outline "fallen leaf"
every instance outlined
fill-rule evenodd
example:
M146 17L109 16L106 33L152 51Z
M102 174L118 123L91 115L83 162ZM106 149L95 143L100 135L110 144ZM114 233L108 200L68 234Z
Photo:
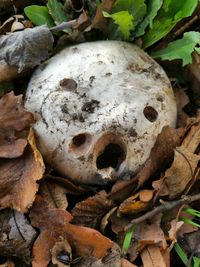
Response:
M178 238L178 242L179 244L182 248L187 254L192 255L199 257L200 257L200 242L199 244L200 236L200 232L199 230L194 232L185 234L184 235L183 237Z
M158 246L162 249L164 250L167 248L167 244L165 236L163 231L158 224L144 224L140 226L139 243L140 247L142 248L147 245L150 245L154 244Z
M72 211L72 214L74 218L72 223L76 224L93 228L98 229L99 229L103 215L107 212L112 208L114 207L114 203L110 200L107 199L107 194L105 191L101 191L92 197L90 197L76 204Z
M157 138L153 148L152 149L149 157L142 167L138 174L129 181L123 181L115 184L112 189L111 193L109 194L109 198L113 200L122 200L127 197L134 192L143 185L145 181L146 181L157 172L161 171L172 161L174 154L174 148L180 145L187 129L185 128L174 129L169 127L170 126L165 126L160 133Z
M177 148L176 147L174 160L172 165L165 173L164 182L168 189L168 194L170 199L172 199L176 197L182 193L185 189L194 176L195 170L200 159L200 156L194 154L189 151L188 149L182 146Z
M57 183L44 180L40 185L39 191L40 195L44 197L45 201L49 202L48 203L49 207L54 208L59 208L65 210L67 209L68 203L66 195L67 191L65 188L57 184Z
M120 204L119 209L120 210L118 210L120 214L136 214L146 210L148 206L148 203L140 201L140 200L135 199L136 196L135 195L133 196L128 198ZM137 196L138 198L138 195Z
M121 267L138 267L134 264L133 264L127 260L122 258L121 261Z
M174 160L171 166L165 173L164 179L164 183L168 190L168 194L171 199L176 197L184 192L184 191L192 181L194 179L199 160L200 160L200 155L195 154L195 152L198 148L200 143L200 123L197 117L197 123L192 126L189 132L182 142L181 146L175 149L175 153Z
M105 237L97 231L90 228L79 226L74 225L70 223L72 216L66 211L59 209L52 209L48 207L44 200L39 196L35 201L33 206L30 212L30 217L32 224L36 227L40 229L40 234L34 244L33 249L34 260L33 261L33 267L43 267L47 266L51 258L50 255L50 251L57 240L61 236L68 241L70 245L75 256L84 258L91 257L95 259L96 261L101 260L103 261L104 257L108 257L111 250L116 246L114 242ZM119 256L119 249L118 254Z
M0 158L16 158L20 156L24 153L25 148L27 144L27 140L23 139L17 139L5 144L0 145Z
M10 207L22 212L26 211L31 205L34 200L38 187L36 181L42 178L44 171L44 165L42 157L35 145L33 130L30 130L28 138L28 144L25 152L22 156L15 159L10 160L10 159L1 160L0 165L0 209L6 208Z
M16 32L1 36L0 43L0 61L4 61L7 64L13 67L17 67L19 72L29 68L32 68L39 64L43 60L44 60L49 56L48 52L52 50L53 46L53 40L54 42L53 36L47 26L38 26L40 27L28 28L24 30Z
M153 190L149 190L145 189L146 190L141 190L139 193L139 197L142 202L150 202L152 200L154 191Z
M1 109L0 118L0 133L4 133L8 131L9 132L17 131L18 132L23 130L29 127L31 123L33 123L34 122L33 115L25 110L23 104L22 95L16 96L15 96L13 92L10 92L3 96L0 100L0 111Z
M95 16L92 23L92 28L95 29L102 30L100 31L106 32L107 30L107 20L103 15L103 11L105 11L109 13L112 9L113 3L114 5L115 0L102 0L100 4L97 9Z
M0 212L0 255L8 257L17 257L21 259L23 261L27 263L30 262L31 258L30 256L31 254L31 247L30 247L35 238L37 234L35 230L28 221L23 214L16 211L6 209Z
M160 250L157 246L153 245L149 245L148 247L143 250L141 254L141 258L143 263L143 267L167 267L164 259L162 254Z

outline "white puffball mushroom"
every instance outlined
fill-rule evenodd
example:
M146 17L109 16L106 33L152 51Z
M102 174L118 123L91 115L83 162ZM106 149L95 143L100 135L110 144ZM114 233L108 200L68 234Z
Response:
M63 175L78 183L89 184L104 184L108 181L132 176L147 159L154 144L157 136L165 125L175 126L176 120L176 103L170 83L164 71L156 62L137 46L119 41L96 41L98 42L85 43L68 47L37 68L31 79L27 89L25 107L34 114L37 121L33 126L36 132L40 150L46 161Z

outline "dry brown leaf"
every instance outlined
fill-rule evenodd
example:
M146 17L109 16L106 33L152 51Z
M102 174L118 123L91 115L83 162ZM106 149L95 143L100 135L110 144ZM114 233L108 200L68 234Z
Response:
M10 160L11 159L2 160L0 164L0 209L7 208L13 208L19 211L23 212L27 210L31 205L34 200L38 187L36 181L42 178L44 171L44 164L41 155L37 149L35 145L34 139L33 130L30 130L28 140L28 145L26 150L23 156Z
M172 199L176 197L182 193L185 189L194 176L195 170L200 159L200 156L196 155L192 153L186 148L182 146L177 148L176 147L174 160L172 165L165 173L164 182L168 189L168 193L171 200Z
M105 191L101 191L92 197L90 197L76 204L72 211L72 214L74 218L73 223L80 225L89 227L97 229L100 227L101 221L102 218L104 214L112 208L114 207L114 203L110 200L107 199L107 194Z
M16 96L15 96L13 92L10 92L2 97L0 100L0 111L1 109L0 118L0 132L11 131L21 131L30 126L31 125L29 124L34 122L33 115L25 110L23 104L22 95Z
M153 224L147 225L149 224L144 224L140 226L139 243L140 247L142 248L147 245L151 245L154 244L158 246L162 249L165 250L167 247L166 237L165 237L164 233L158 224Z
M118 211L122 214L136 214L141 212L142 211L143 211L149 206L150 202L145 201L145 202L140 200L140 192L130 197L123 201L119 207Z
M59 208L65 210L67 209L68 203L66 193L68 192L65 188L60 185L57 184L57 183L44 180L40 185L39 191L40 195L44 197L45 201L48 203L49 207L54 208Z
M132 263L127 260L122 258L121 261L121 267L138 267L136 265Z
M94 19L93 18L92 28L100 30L104 32L108 31L107 30L107 20L103 15L103 11L110 12L112 9L113 3L114 5L115 0L102 0L100 4L97 9Z
M31 221L34 226L40 229L41 233L35 242L33 248L33 252L34 258L33 263L33 267L46 267L50 260L50 250L58 239L61 236L68 241L75 255L75 256L84 258L91 257L95 258L97 260L102 260L109 255L109 251L116 246L115 243L110 240L95 230L86 227L78 226L69 223L73 217L68 212L60 209L52 209L48 207L44 200L40 197L37 197L34 204L31 209L30 214Z
M28 221L25 217L23 213L19 213L19 212L7 209L6 209L0 212L0 255L8 257L17 257L26 262L30 262L30 258L31 252L30 246L34 240L37 234L35 230Z
M157 246L153 245L149 245L148 247L143 250L141 254L141 258L143 263L143 267L167 267L167 266L164 259L162 254L160 250Z
M164 183L168 190L169 197L172 199L183 193L186 188L192 183L195 177L195 174L198 167L198 163L200 159L200 155L193 154L198 149L200 142L200 123L197 117L197 123L192 126L189 132L182 142L181 146L175 149L175 155L174 160L171 166L165 173L164 179Z
M5 144L0 145L0 158L15 158L21 156L24 152L25 148L27 144L27 140L23 139L17 139Z
M162 170L170 163L173 158L174 154L174 148L180 145L187 129L183 128L175 129L168 127L170 126L164 126L161 132L158 136L154 146L151 151L150 156L144 164L139 173L129 181L124 181L119 184L114 185L110 194L109 198L113 200L121 200L129 196L131 192L135 192L139 187L153 175L157 172Z
M142 202L150 202L152 200L154 191L153 190L149 190L145 189L146 190L141 190L139 193L139 197Z

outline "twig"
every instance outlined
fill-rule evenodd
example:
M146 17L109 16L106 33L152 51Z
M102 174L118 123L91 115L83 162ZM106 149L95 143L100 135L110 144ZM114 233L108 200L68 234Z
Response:
M65 29L71 27L75 25L77 20L69 20L71 21L64 22L58 25L51 28L50 29L51 32L54 33Z
M159 213L170 210L176 207L184 204L188 204L195 201L200 199L200 193L192 196L185 196L181 199L174 201L166 202L163 204L157 207L143 215L137 218L132 220L131 223L126 226L125 229L126 230L130 229L133 225L138 224L146 220L151 218Z

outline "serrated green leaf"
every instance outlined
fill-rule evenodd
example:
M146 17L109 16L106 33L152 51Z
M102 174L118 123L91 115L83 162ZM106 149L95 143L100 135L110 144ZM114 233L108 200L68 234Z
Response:
M112 14L110 14L106 12L103 12L104 17L111 18L113 19L115 24L117 24L119 29L123 35L125 40L128 40L130 35L130 31L133 27L133 16L127 11L122 11Z
M190 31L192 32L186 32L183 37L183 38L172 42L164 49L151 53L151 56L155 58L160 58L164 60L171 60L178 59L182 59L183 63L183 66L192 63L192 52L198 48L195 48L197 44L200 44L200 33L198 32Z
M143 39L143 48L146 48L158 41L169 33L179 21L186 17L191 16L197 6L198 2L198 0L187 0L183 1L177 0L164 0L163 2L163 6L162 6L153 22L152 29L150 27L144 36Z
M50 14L54 20L55 24L57 25L62 23L63 22L67 21L67 17L65 13L64 14L64 9L62 4L59 1L55 0L48 0L47 7L49 11Z
M116 1L113 7L112 12L115 13L122 11L127 11L133 16L134 20L134 25L132 29L133 30L143 19L146 13L147 9L147 7L145 3L145 0L116 0Z
M24 10L26 16L30 19L33 24L38 26L42 25L47 24L48 27L53 27L55 25L51 16L48 11L48 8L46 6L30 5L32 6L25 7Z
M147 27L148 25L151 29L153 21L162 5L163 1L164 0L149 0L147 4L147 14L142 22L139 24L137 29L136 30L136 37L142 36L145 32L145 30Z

